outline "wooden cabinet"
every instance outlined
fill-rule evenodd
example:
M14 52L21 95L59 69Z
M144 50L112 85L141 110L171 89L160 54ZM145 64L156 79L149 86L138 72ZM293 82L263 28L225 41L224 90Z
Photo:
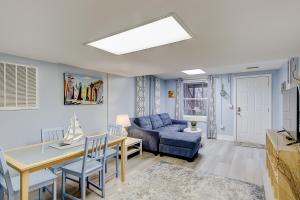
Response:
M275 199L280 200L300 200L300 145L298 144L288 146L286 145L292 141L287 140L285 135L277 132L273 130L267 130L266 137L266 148L267 152L266 161L268 171L271 181L274 193Z

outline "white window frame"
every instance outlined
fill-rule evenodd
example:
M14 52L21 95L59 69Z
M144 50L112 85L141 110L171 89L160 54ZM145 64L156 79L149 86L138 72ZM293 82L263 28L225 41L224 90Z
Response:
M203 122L207 122L207 116L193 115L183 115L183 119L187 121L194 121ZM194 80L185 80L184 79L183 84L187 83L191 83L191 84L195 83L204 82L208 83L208 79L196 79ZM188 99L192 100L196 100L207 99L208 101L208 98L184 98L184 94L183 96L183 103L184 101L184 100ZM183 113L184 111L184 102L183 104ZM184 91L184 88L183 89Z
M27 110L34 110L39 109L39 83L38 74L39 72L37 67L35 66L28 65L24 64L8 62L4 61L0 61L0 63L4 64L5 68L4 66L4 107L0 107L0 111L8 111ZM16 103L15 107L9 106L11 107L6 107L6 65L15 65L16 67ZM17 86L17 70L18 66L26 67L26 106L24 107L18 107L17 104L17 93L18 95ZM36 106L32 107L33 106L28 106L27 81L27 72L28 68L34 68L36 71Z

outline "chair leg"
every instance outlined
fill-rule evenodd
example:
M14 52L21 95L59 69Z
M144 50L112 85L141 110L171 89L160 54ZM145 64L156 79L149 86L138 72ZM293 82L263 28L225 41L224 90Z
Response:
M52 188L52 199L55 200L57 199L57 180L54 180Z
M66 175L64 171L62 171L62 188L61 195L61 199L64 200L65 192L65 179Z
M119 145L117 145L116 148L116 176L118 179L119 172L118 174L119 162Z
M0 200L3 200L4 198L4 190L2 186L0 184Z
M81 181L81 178L79 178L79 190L81 190L81 183L80 185Z
M88 186L90 185L89 182L89 177L86 177L86 186L89 190L90 187Z
M81 199L84 200L85 200L86 196L86 188L85 183L86 185L86 180L83 176L81 179L80 186L81 184Z
M105 173L107 173L108 163L107 159L105 162Z
M41 200L41 189L39 187L38 194L38 199Z
M7 191L7 196L8 200L14 200L14 192L11 192Z
M12 195L8 195L8 200L14 200L14 196Z
M99 183L99 188L101 188L101 171L99 171L99 176L98 174L99 177L98 179Z
M117 155L115 159L116 159L116 176L118 179L118 167L119 165L118 152Z
M104 170L101 170L101 187L100 187L102 191L102 198L105 198L105 175Z

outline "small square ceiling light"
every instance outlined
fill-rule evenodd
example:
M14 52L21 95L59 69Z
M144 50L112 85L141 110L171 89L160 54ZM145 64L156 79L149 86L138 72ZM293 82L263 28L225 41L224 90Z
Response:
M184 73L188 75L197 75L207 73L200 69L194 69L192 70L187 70L181 71Z
M185 30L173 16L170 16L129 30L95 41L87 44L87 45L92 46L105 51L118 55L134 52L155 47L189 39L193 37Z

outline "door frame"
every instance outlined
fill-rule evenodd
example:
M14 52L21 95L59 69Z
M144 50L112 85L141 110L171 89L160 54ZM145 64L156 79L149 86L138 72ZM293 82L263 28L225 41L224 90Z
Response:
M266 73L268 74L250 75L243 75L234 77L234 85L235 89L234 92L233 105L235 105L234 112L234 141L238 141L237 138L237 102L237 79L248 78L264 77L268 77L269 79L269 106L270 104L269 113L269 124L268 128L271 129L272 125L272 74L270 74Z

